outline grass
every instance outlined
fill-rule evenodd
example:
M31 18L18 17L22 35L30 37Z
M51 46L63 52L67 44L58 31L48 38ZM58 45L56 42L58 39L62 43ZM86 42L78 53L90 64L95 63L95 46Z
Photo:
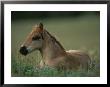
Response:
M13 63L12 64L13 69L12 67L12 76L16 76L20 77L18 76L23 77L36 77L34 76L39 77L95 77L100 76L100 71L99 73L100 68L98 67L99 65L99 60L97 64L97 61L92 62L95 64L92 64L89 68L88 72L82 70L76 71L58 71L57 69L51 68L47 66L43 67L45 68L40 69L35 66L34 66L31 64L24 63L21 59L21 61L16 61L13 57L12 60Z
M11 35L12 39L11 46L12 47L11 54L12 61L11 59L11 72L12 76L17 77L57 77L99 77L100 75L100 35L100 18L99 16L94 14L95 15L87 14L89 15L84 15L80 17L68 17L62 18L64 17L58 18L46 18L38 19L40 18L32 19L12 20L12 28ZM93 62L90 66L88 72L82 71L84 70L74 71L59 71L55 69L51 68L50 68L46 66L42 69L38 69L37 66L38 66L41 59L42 58L39 52L37 51L35 51L26 56L21 55L19 52L20 45L22 44L28 34L31 30L32 26L40 21L41 20L42 20L44 24L44 27L53 35L57 38L66 50L71 50L69 49L78 50L82 50L88 52Z

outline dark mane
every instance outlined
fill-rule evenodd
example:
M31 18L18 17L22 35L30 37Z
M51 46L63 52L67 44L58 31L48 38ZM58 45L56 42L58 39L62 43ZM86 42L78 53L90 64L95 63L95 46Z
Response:
M64 50L65 50L58 40L56 40L56 38L50 34L47 30L45 30L47 33L53 40L54 41Z

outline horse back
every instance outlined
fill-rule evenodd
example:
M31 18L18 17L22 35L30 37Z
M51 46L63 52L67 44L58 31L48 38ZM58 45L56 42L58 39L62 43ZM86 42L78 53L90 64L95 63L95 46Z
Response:
M67 60L73 63L74 66L78 68L79 67L81 67L87 69L89 64L90 64L91 61L89 55L87 53L77 50L68 50L70 51L66 51L68 57Z

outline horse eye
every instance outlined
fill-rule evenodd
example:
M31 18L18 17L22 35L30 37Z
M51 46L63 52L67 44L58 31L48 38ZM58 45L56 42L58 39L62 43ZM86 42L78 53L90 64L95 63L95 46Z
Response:
M33 37L32 40L38 40L42 37L38 36L37 37Z

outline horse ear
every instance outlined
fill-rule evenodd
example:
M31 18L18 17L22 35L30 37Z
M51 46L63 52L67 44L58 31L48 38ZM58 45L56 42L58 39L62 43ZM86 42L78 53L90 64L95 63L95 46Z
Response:
M42 29L43 29L43 23L39 23L39 28Z

